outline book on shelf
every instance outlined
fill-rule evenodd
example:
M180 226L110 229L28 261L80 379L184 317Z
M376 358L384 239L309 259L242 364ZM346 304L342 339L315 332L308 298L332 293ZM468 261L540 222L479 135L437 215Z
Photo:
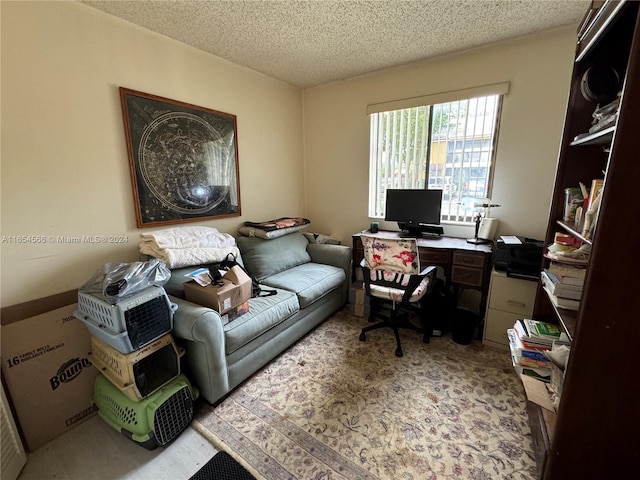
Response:
M551 262L546 271L555 275L561 279L561 284L582 285L586 274L586 268Z
M536 367L550 367L549 362L551 361L545 353L549 349L537 347L528 347L522 342L515 329L508 329L507 334L512 352L517 358L520 364L524 366L525 364Z
M551 378L552 370L545 368L531 368L523 367L518 365L514 365L516 372L520 375L526 375L540 381L547 383L551 383Z
M587 211L592 207L595 200L600 193L604 185L604 179L593 179L589 193L587 205Z
M542 270L541 275L541 279L543 286L547 288L549 292L558 297L575 300L580 300L582 295L582 285L565 285L561 283L557 276Z
M559 339L562 331L558 325L540 321L531 319L524 319L524 323L525 327L528 332L530 337L546 339L552 342Z
M579 278L572 277L568 277L552 273L548 269L544 269L542 273L546 275L550 281L559 286L568 290L577 291L579 292L583 290L584 280Z
M584 283L584 278L580 278L567 276L555 273L553 273L548 269L544 269L546 273L554 283L558 283L565 287L573 287L582 290Z
M575 311L579 310L580 301L578 300L570 299L557 296L550 292L548 288L543 285L543 287L553 305L557 308Z
M552 363L542 352L529 350L522 347L515 329L508 329L507 333L509 340L509 344L513 366L517 373L527 375L543 381L549 381L551 376ZM537 358L532 358L531 355L541 355L541 361Z
M554 262L560 263L569 266L581 266L585 267L588 263L588 258L585 256L573 257L575 256L569 256L573 253L569 253L560 251L547 251L544 255L544 257Z
M597 179L592 182L592 193L589 197L588 202L588 207L584 213L584 220L582 228L582 236L587 239L592 239L595 232L602 196L602 190L604 185L603 180L601 184Z
M543 350L551 348L554 340L560 337L560 331L558 327L552 324L546 324L544 328L540 327L544 332L554 332L557 328L558 335L553 334L545 335L538 334L538 330L532 330L531 326L527 324L527 321L532 322L537 322L529 319L517 319L513 328L519 338L520 342L528 348L531 349L539 349Z

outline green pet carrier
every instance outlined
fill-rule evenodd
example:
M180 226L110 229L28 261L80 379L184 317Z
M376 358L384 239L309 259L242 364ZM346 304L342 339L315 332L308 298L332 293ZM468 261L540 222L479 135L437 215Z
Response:
M98 408L98 412L101 418L128 438L149 450L169 444L189 425L193 418L194 410L194 402L198 395L198 390L192 386L184 374L179 376L156 392L143 400L138 402L131 400L121 390L102 375L98 375L95 382L94 391L94 402Z

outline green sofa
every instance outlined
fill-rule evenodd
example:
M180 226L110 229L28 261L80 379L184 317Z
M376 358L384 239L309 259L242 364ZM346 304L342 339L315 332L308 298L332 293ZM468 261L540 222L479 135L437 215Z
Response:
M179 306L175 313L173 335L177 343L185 349L185 373L198 389L205 400L214 405L220 402L229 392L343 306L348 298L348 278L351 260L351 248L346 246L310 243L303 234L296 232L267 240L255 237L239 237L236 241L241 254L239 261L266 289L276 289L278 294L271 296L250 298L250 311L223 326L222 317L215 310L186 301L184 295L185 273L192 271L194 267L175 269L165 288L171 299Z

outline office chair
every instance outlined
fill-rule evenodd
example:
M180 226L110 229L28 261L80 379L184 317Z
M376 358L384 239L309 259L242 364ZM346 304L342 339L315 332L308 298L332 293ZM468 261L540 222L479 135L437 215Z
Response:
M375 322L376 318L383 320L363 329L358 339L365 341L367 332L381 328L391 328L395 335L397 346L394 354L399 357L403 356L400 337L398 329L403 328L415 330L423 333L423 342L428 343L432 331L427 325L425 310L420 303L423 297L431 292L435 283L436 267L432 265L420 271L417 240L413 238L389 239L370 236L361 236L364 252L364 257L361 263L365 290L370 299L370 309L369 322ZM411 322L408 315L416 314L420 320L419 326Z

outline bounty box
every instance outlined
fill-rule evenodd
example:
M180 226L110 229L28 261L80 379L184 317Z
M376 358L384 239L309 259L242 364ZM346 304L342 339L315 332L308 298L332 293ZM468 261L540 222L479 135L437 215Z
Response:
M28 451L32 451L69 430L94 415L96 411L93 401L93 387L98 371L92 367L89 358L91 347L90 335L83 323L72 315L78 304L74 304L2 326L2 369L19 424L23 433Z

